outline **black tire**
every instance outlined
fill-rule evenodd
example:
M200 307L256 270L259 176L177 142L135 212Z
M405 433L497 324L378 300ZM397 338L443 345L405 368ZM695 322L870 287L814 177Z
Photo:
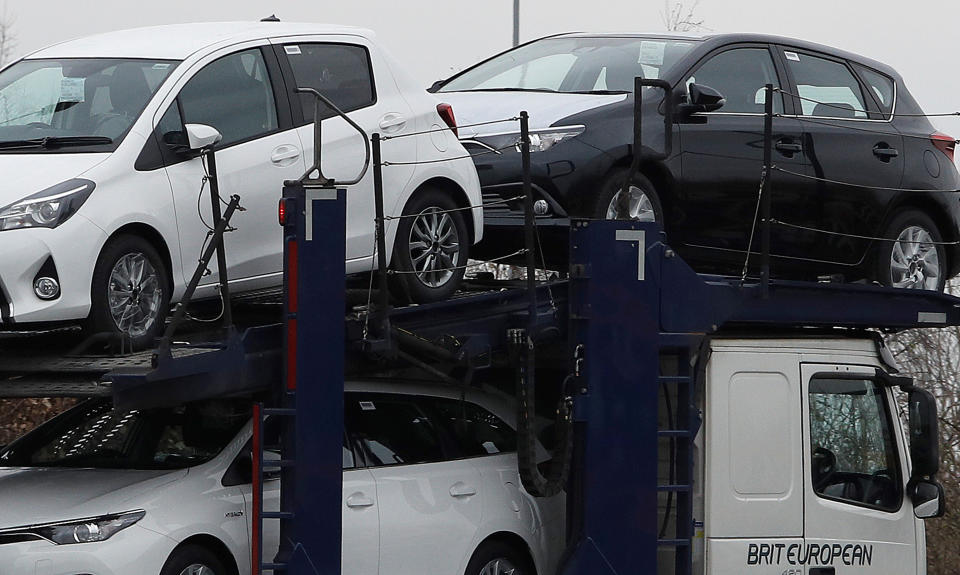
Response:
M85 326L90 333L106 333L122 341L124 345L139 349L148 348L163 329L170 302L170 275L164 262L152 245L142 237L131 235L121 235L109 241L102 251L95 266L91 288L91 311ZM119 322L111 311L110 298L111 290L114 294L125 287L113 282L111 277L115 269L122 261L132 264L130 276L136 277L136 263L141 262L149 263L149 268L144 265L140 273L141 284L130 288L129 303L122 309L131 311L132 315L125 321L122 315Z
M907 210L893 218L882 237L894 240L902 237L904 241L900 242L888 241L878 242L876 261L876 278L882 285L937 291L944 290L949 267L945 247L942 243L942 237L937 227L930 217L918 210ZM909 239L908 229L917 234L912 237L930 242L934 245L913 243ZM936 273L931 272L935 265ZM920 246L919 251L913 246ZM897 260L902 265L896 266Z
M514 546L503 541L497 540L490 540L481 544L475 551L466 568L465 575L536 575L534 567L528 555ZM484 573L485 568L498 561L503 568L508 565L514 567L513 571L504 568L502 572Z
M625 182L628 170L622 168L611 171L604 180L591 211L590 216L596 219L612 219L609 210L612 203ZM648 198L652 212L654 220L663 227L663 210L659 195L653 184L642 173L636 173L632 179L631 188L635 188ZM649 219L641 219L638 221L649 221Z
M447 192L434 188L425 188L416 193L407 203L403 211L404 216L399 223L394 244L392 267L395 272L392 276L392 291L396 299L403 302L426 303L444 300L452 295L458 288L464 276L471 240L465 221L466 211L448 211L461 208ZM441 236L434 234L431 245L425 245L426 235L438 231ZM437 271L423 273L423 265ZM455 244L456 253L450 251Z
M161 569L160 575L184 575L188 568L197 565L201 565L213 572L208 575L228 575L228 570L219 557L213 551L201 546L188 544L174 550Z

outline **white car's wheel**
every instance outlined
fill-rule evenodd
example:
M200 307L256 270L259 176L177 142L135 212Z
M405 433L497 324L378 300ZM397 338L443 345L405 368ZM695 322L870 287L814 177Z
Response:
M168 559L161 570L160 575L227 575L228 571L219 557L207 548L196 545L186 545L175 550Z
M465 575L536 575L530 560L526 554L514 546L498 539L485 542L478 547L471 558L466 569Z

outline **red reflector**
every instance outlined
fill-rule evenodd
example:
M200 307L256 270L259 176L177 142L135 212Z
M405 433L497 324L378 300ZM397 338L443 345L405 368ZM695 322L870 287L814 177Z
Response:
M286 366L286 386L288 391L295 391L297 387L297 321L294 317L287 320L287 338L286 347L287 351Z
M437 110L439 115L455 135L458 136L457 125L452 106L446 103L437 104Z
M296 241L288 241L287 246L287 313L295 314L298 310L298 245Z
M280 226L286 226L286 200L280 199L278 206L278 220Z
M934 146L943 153L953 162L955 152L956 140L950 136L940 132L936 132L931 135L931 141Z

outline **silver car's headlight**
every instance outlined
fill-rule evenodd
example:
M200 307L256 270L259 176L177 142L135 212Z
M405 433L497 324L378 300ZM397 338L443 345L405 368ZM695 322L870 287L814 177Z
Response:
M83 179L73 179L61 183L0 209L0 231L18 229L39 227L54 228L66 221L75 213L91 194L95 187L95 182Z
M145 511L139 510L129 512L84 519L9 529L0 530L0 537L22 535L40 537L58 545L62 545L105 541L118 532L136 523L145 516Z

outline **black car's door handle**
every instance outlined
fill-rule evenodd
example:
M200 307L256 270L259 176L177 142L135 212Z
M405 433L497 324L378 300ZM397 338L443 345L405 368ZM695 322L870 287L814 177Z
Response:
M803 151L802 144L798 143L781 140L781 141L776 142L775 146L776 150L784 154L788 154L799 153Z
M881 146L883 145L878 145L873 148L873 154L882 160L887 161L893 158L898 157L899 153L897 149Z

